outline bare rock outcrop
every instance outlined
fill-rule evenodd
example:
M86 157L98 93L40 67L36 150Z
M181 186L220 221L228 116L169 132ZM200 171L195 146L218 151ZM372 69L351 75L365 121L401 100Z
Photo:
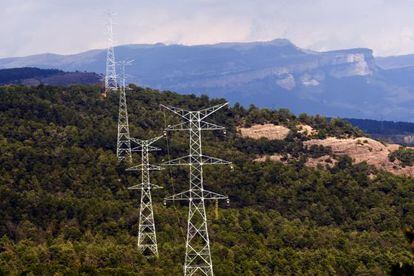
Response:
M338 156L347 155L351 157L354 163L359 163L364 162L377 168L382 169L397 175L414 176L414 166L402 166L398 160L391 162L388 157L390 153L396 151L401 146L396 144L387 144L365 137L341 139L333 137L329 137L325 139L314 139L304 142L305 146L320 145L331 148L333 154Z
M278 154L275 154L271 155L265 155L257 158L253 161L260 162L264 162L268 160L272 161L276 161L280 162L285 163L285 161L282 155Z
M316 158L308 158L305 165L314 168L321 166L325 168L334 166L338 162L335 156L343 156L345 155L350 156L354 163L359 163L364 162L375 167L375 168L387 171L396 175L401 175L414 177L414 166L403 166L399 160L391 161L389 159L389 154L399 149L400 145L382 143L367 137L351 138L346 138L342 139L334 137L329 137L325 139L312 139L304 142L304 147L309 147L313 145L320 145L326 147L330 147L332 151L332 155L326 155ZM267 160L276 161L286 163L287 161L282 155L278 154L261 156L254 160L258 162L263 162ZM288 155L288 161L290 158Z
M286 127L278 125L270 124L265 124L261 125L257 124L247 128L245 127L241 127L237 129L240 133L242 137L255 139L266 138L270 140L282 140L286 138L290 132L290 129Z
M309 137L319 134L317 133L319 132L310 126L305 124L299 124L295 127L297 127L299 133L301 133Z

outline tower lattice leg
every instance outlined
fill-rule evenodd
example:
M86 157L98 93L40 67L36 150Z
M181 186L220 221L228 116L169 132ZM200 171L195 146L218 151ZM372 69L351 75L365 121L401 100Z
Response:
M154 256L158 257L158 251L156 233L154 218L152 203L151 193L151 189L142 187L141 192L140 217L139 225L138 240L138 247L142 254L146 256L154 255Z
M125 89L123 86L120 90L119 109L118 124L117 147L117 155L118 161L128 160L128 162L132 162L131 147L128 118L127 106Z
M213 275L213 268L211 259L210 248L207 224L207 219L204 202L205 201L199 200L191 200L189 206L188 220L187 233L186 252L184 268L184 275Z
M131 189L139 189L141 192L138 233L138 237L137 244L138 248L144 256L150 257L154 256L159 257L158 250L153 208L151 190L161 188L160 186L152 184L150 181L150 171L155 170L160 170L161 167L149 164L149 151L155 151L160 149L150 145L163 137L161 136L148 140L142 140L131 138L134 143L139 145L138 147L134 147L132 151L141 151L141 164L130 168L127 170L134 171L141 171L141 183L128 188Z

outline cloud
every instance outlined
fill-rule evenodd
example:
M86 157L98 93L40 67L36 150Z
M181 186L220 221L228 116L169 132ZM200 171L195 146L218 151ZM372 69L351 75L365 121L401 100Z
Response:
M357 47L373 48L376 55L385 55L414 53L414 18L412 14L414 7L414 0L389 1L385 0L293 0L173 0L112 0L0 0L0 16L3 20L0 29L2 40L0 47L0 57L17 56L48 52L67 54L106 46L104 27L105 22L104 13L108 8L117 12L115 31L116 39L118 44L163 42L168 43L194 44L213 43L227 41L241 41L268 40L276 38L288 38L300 47L316 50L326 50Z

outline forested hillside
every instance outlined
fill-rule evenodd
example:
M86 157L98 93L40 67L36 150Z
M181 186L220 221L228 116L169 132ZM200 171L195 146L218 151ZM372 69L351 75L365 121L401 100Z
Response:
M16 68L0 69L0 85L20 85L37 86L41 84L48 85L53 85L60 86L80 84L87 85L92 85L102 83L101 76L95 73L89 72L65 72L60 70L52 69L43 69L31 67L23 67L21 68Z
M221 167L207 168L205 172L206 188L228 195L231 201L230 206L222 205L217 218L214 212L214 204L208 204L209 226L214 267L216 275L313 275L320 274L353 275L357 274L382 275L395 271L401 266L409 270L413 257L402 229L412 226L414 219L414 182L411 178L395 176L363 164L353 165L349 158L344 157L332 168L308 168L304 164L309 156L322 156L328 149L321 147L305 148L303 142L309 138L295 130L298 123L306 123L318 131L318 138L361 136L362 132L343 121L303 115L296 117L287 110L266 110L253 107L245 109L238 105L216 113L210 121L227 127L227 133L219 132L205 133L204 150L206 154L232 161L235 168ZM75 86L64 88L44 86L35 87L11 86L0 88L0 274L17 274L50 275L57 272L65 274L100 274L178 275L182 274L186 223L186 206L177 204L163 207L163 197L184 190L188 184L188 172L183 168L168 169L151 175L153 182L165 188L153 192L160 254L159 260L148 260L141 256L136 247L139 193L126 188L138 183L140 175L125 171L126 164L118 165L115 153L118 96L114 93L102 98L99 88L94 86ZM159 108L160 103L189 109L198 109L225 101L132 87L127 95L132 137L150 138L161 134L165 126L175 122L176 118ZM239 137L236 127L268 122L288 126L292 131L285 140L270 141L265 139L256 140ZM182 133L173 133L157 145L164 149L155 156L153 163L184 155L188 150L187 136ZM289 154L298 158L285 164L271 161L254 162L257 154Z
M406 145L414 146L414 123L406 122L380 121L365 119L345 119L361 129L372 137L384 141Z

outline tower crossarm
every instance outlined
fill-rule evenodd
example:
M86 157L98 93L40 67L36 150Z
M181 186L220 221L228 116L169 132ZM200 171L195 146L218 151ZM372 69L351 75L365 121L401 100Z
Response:
M200 124L201 130L223 130L226 128L222 126L221 126L211 123L203 121L201 121Z
M185 131L190 129L190 127L188 123L189 122L182 122L184 123L180 123L175 125L171 125L167 126L166 131Z
M185 156L170 160L161 164L161 165L166 166L174 166L185 165L189 165L190 163L190 156L186 155L188 156Z
M155 184L149 183L142 183L132 186L128 187L128 189L132 190L137 189L137 190L144 189L160 189L164 188L160 186Z
M160 136L146 140L139 139L131 137L130 138L131 141L139 145L143 146L145 146L143 145L148 146L154 143L160 139L164 137L165 136Z
M160 139L164 137L163 136L159 136L148 140L143 140L135 138L130 137L130 139L133 144L137 144L138 146L131 149L131 151L137 152L148 151L157 151L161 150L160 148L152 146L151 145Z
M194 189L190 190L189 190L164 198L165 201L187 201L193 199L199 199L203 198L205 200L228 200L228 197L208 190Z
M164 130L168 131L187 131L191 129L190 123L187 120L186 122L180 123L175 125L169 126ZM223 130L226 129L222 126L221 126L211 123L203 121L201 121L200 124L200 129L203 130Z
M232 164L231 162L221 159L218 158L205 155L202 155L200 164L203 165L228 165Z
M136 138L130 137L131 142L132 142L141 146L145 144L145 140L138 139Z
M145 150L148 150L149 152L154 151L160 151L161 149L157 147L151 146L147 146L149 147L145 148L141 146L136 146L138 147L134 147L130 150L133 152L141 152Z
M144 170L153 171L158 171L164 169L161 166L149 164L141 164L125 169L128 171L140 171Z
M199 119L201 121L207 117L214 113L220 109L228 105L228 103L225 103L217 105L208 108L197 111L190 111L180 108L163 105L161 104L160 106L178 115L186 120L191 120L191 113L198 113L200 114Z
M163 135L161 136L155 137L145 141L147 141L147 144L148 146L154 143L164 137Z
M196 156L190 155L186 155L188 156L185 156L170 160L166 162L162 163L162 165L167 166L191 165L195 164L204 165L227 165L231 164L231 162L221 159L205 155Z
M217 105L198 111L200 114L200 120L202 120L219 110L224 107L228 105L227 101L226 103L221 104Z
M189 120L189 114L192 112L181 108L168 106L166 105L161 104L160 107L164 108L187 120Z

